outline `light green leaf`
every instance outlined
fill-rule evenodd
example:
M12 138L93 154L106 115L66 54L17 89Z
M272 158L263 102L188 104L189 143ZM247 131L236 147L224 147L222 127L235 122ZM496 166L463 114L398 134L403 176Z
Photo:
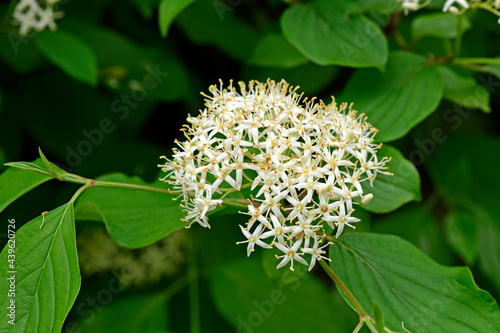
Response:
M151 244L163 238L171 232L186 226L180 219L184 217L179 201L174 201L171 196L160 194L113 188L95 188L87 189L79 198L76 205L76 219L82 219L99 217L104 222L110 235L119 245L130 248L140 248ZM115 173L98 177L97 180L128 183L161 187L166 187L164 183L160 182L156 185L146 183L137 177L131 178L119 173ZM85 212L80 217L80 209Z
M415 166L411 162L404 158L398 150L385 144L378 152L377 155L379 158L386 157L390 157L391 161L387 163L388 171L394 174L391 175L378 174L373 184L372 188L368 181L361 184L365 193L373 193L373 198L368 204L363 206L367 210L378 213L385 213L396 209L405 203L414 200L421 200L420 189L420 179L419 174Z
M120 299L115 299L101 311L97 312L92 320L84 317L74 326L73 331L78 332L107 333L110 332L159 332L164 331L167 327L166 317L168 314L167 309L166 296L161 293L147 293L149 294L129 295ZM121 317L121 321L116 319Z
M281 34L268 34L259 40L254 49L252 55L248 61L248 63L264 67L291 68L307 63L309 61L305 57L292 46L290 44Z
M335 305L333 298L324 285L309 274L305 274L301 278L282 288L276 288L273 283L269 281L258 258L252 257L244 260L231 262L221 266L214 270L210 277L212 292L216 305L222 315L240 332L248 332L255 329L256 332L281 332L285 331L296 332L348 332L350 328L342 317L344 309ZM290 270L283 274L290 276ZM328 320L318 320L318 318L328 318ZM351 314L355 317L355 313Z
M412 34L414 39L419 39L426 36L441 38L456 38L457 26L458 17L449 13L433 13L429 14L419 14L412 23ZM462 32L468 31L471 27L471 24L468 18L464 15L462 15Z
M52 179L52 175L47 169L46 171L45 165L42 167L30 162L24 162L20 161L22 162L9 162L4 164L4 165L9 167L23 170L32 172L37 173L41 175L48 176ZM43 161L42 164L43 166Z
M442 80L435 69L426 65L426 59L419 55L403 52L393 52L389 57L385 73L382 73L375 69L361 69L356 71L349 81L343 93L337 100L343 102L354 103L354 108L368 116L368 122L372 124L380 131L374 138L378 141L390 141L401 137L435 110L439 104L443 91Z
M386 326L392 330L401 331L401 321L410 332L433 332L500 332L500 311L494 299L486 292L477 287L468 268L441 266L426 256L411 244L395 236L356 233L342 236L339 242L330 248L331 267L354 294L365 310L371 309L374 301L378 303L384 312Z
M39 158L32 163L24 162L13 162L7 163L10 167L1 174L0 175L0 192L2 200L0 202L0 212L2 212L5 208L19 197L52 178L49 174L43 167L44 165L40 158ZM58 171L65 172L61 169L57 168Z
M455 252L462 258L467 265L473 265L477 259L479 252L479 246L478 233L475 221L477 216L463 209L459 209L459 210L451 212L445 217L445 233L447 241Z
M77 80L95 86L97 83L97 60L95 55L90 47L77 37L70 33L61 30L55 31L45 31L38 34L35 40L37 46L42 53L52 62L59 67L70 76Z
M283 32L288 41L313 62L322 65L330 65L334 64L352 67L383 67L387 60L388 50L387 41L379 26L361 14L357 13L346 13L344 1L317 0L312 2L289 7L284 13L281 19L281 24Z
M478 84L474 78L463 76L457 73L450 68L445 66L438 66L437 69L442 79L444 87L444 92L443 97L457 104L470 108L478 108L487 113L491 112L490 101L490 95L487 89L481 85Z
M0 255L0 267L3 273L8 276L15 275L15 326L8 324L6 316L0 322L0 332L60 332L65 319L75 300L80 288L80 276L77 255L73 208L73 203L68 203L32 220L18 230L15 235L15 248L11 248L9 244L5 247ZM0 281L0 291L3 295L0 299L0 306L5 309L9 306L11 298L7 296L10 285L10 281L3 277ZM8 253L10 249L15 249L15 256L14 267L10 267Z
M159 26L162 37L166 37L170 26L173 21L178 14L195 0L161 0L159 8Z

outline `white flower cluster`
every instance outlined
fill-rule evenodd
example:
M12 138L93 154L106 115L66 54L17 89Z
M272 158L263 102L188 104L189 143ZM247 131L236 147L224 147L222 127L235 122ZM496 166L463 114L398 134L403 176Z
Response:
M500 17L500 0L446 0L443 6L443 12L449 12L455 15L461 15L465 10L477 8L488 10ZM422 2L422 4L420 0L396 0L402 3L402 6L406 15L407 15L409 11L415 11L427 6L432 0L426 0ZM498 22L500 25L500 18Z
M25 37L31 30L42 31L48 27L54 31L57 27L55 23L55 20L63 16L62 12L54 11L54 7L60 0L45 0L42 2L39 0L20 0L17 4L14 11L13 16L18 26L20 26L19 31L20 36Z
M205 227L209 227L207 213L224 203L233 204L239 199L240 205L246 202L247 211L242 213L251 216L245 226L240 226L246 240L238 243L247 243L247 254L251 255L256 245L265 248L275 247L283 253L278 268L295 261L308 264L304 257L310 257L309 270L313 267L317 259L323 258L325 244L320 246L325 235L326 224L336 231L336 238L341 234L346 225L350 227L360 220L352 216L354 204L367 203L374 195L364 193L361 183L368 181L372 185L378 173L384 173L386 158L378 159L375 150L381 146L372 142L375 135L378 131L365 121L364 114L358 114L344 103L338 108L334 102L328 105L314 99L300 103L302 97L284 81L277 83L268 79L267 84L251 81L247 86L241 81L239 93L231 83L227 89L210 86L211 97L206 96L206 108L196 117L189 116L187 120L191 125L183 128L187 140L178 144L179 148L174 148L173 158L160 166L167 174L162 180L173 185L174 191L180 193L190 226L194 221ZM250 193L246 199L239 193L245 190Z

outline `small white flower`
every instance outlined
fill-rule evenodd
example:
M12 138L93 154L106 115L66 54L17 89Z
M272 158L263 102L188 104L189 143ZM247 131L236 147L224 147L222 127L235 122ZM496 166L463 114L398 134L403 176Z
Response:
M361 221L360 220L360 219L353 217L350 216L352 212L351 210L347 215L345 211L344 205L341 205L339 211L338 216L333 216L324 218L325 222L326 220L332 229L334 228L333 221L337 225L337 229L335 237L337 238L341 235L342 231L343 233L344 225L348 225L352 228L356 228L349 223L353 223Z
M307 265L307 262L297 252L302 242L302 237L298 239L300 240L296 240L292 247L286 246L279 243L275 245L278 249L284 253L284 255L278 256L276 257L279 258L283 258L281 262L278 264L277 269L278 269L284 266L290 262L291 262L291 264L290 268L293 272L293 264L294 260L295 260L302 264Z
M12 15L16 25L19 25L19 33L23 38L33 30L40 31L44 31L47 27L52 30L56 30L55 20L60 18L63 16L62 12L54 12L54 7L60 0L49 0L42 3L36 0L20 0L17 4Z
M446 1L443 7L443 12L446 12L456 3L463 7L464 8L468 9L470 7L466 0L446 0ZM452 8L457 8L455 7L454 7Z
M240 225L241 230L244 235L247 239L248 240L244 241L237 242L237 244L248 243L247 250L247 256L250 256L251 252L255 251L254 250L254 246L256 245L260 246L264 248L271 248L273 247L269 245L260 240L260 237L262 229L262 225L257 226L253 233L251 233Z
M315 266L316 262L316 260L320 260L322 259L327 260L331 260L330 259L322 255L326 253L323 249L329 245L333 243L329 242L320 247L318 247L320 242L316 236L314 239L314 243L313 247L309 248L304 248L302 249L303 253L311 254L311 261L309 267L309 272Z

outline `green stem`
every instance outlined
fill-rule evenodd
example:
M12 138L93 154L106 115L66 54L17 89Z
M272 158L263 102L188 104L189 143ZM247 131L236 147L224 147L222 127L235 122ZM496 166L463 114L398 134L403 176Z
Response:
M373 325L373 324L370 319L372 319L368 316L364 316L363 319L363 320L366 325L370 330L373 333L378 333L378 331Z
M367 316L367 314L357 299L343 282L333 271L325 261L326 260L319 260L320 264L336 285L347 298L350 302L353 307L360 317L363 316Z
M500 65L500 58L456 58L451 61L455 64L496 64Z
M94 180L86 178L81 177L77 175L71 174L65 174L61 180L63 181L80 184L90 184L89 187L102 187L115 188L128 189L138 191L156 193L160 194L164 194L173 196L174 194L168 189L164 189L148 186L140 185L125 183L105 181Z
M247 208L247 202L245 201L234 199L226 199L223 201L223 205L230 206L228 207L243 208Z
M363 320L360 320L360 321L353 331L352 333L358 333L364 325L364 324Z
M476 71L490 74L494 74L494 72L490 67L482 65L471 64L463 63L458 63L460 64L455 64L457 65L463 68L464 68Z
M80 195L83 191L92 186L91 183L88 183L78 189L73 196L70 201L73 204Z

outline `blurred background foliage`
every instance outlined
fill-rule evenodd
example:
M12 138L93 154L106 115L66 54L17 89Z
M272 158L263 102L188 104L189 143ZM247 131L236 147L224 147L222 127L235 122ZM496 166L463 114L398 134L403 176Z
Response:
M23 38L13 37L14 28L4 18L0 38L0 162L36 159L39 145L50 160L66 170L91 178L116 171L151 182L158 179L158 156L170 154L174 139L183 137L179 131L188 113L195 114L204 104L199 93L220 80L285 79L293 85L299 85L306 96L350 102L361 112L375 102L383 106L400 92L391 88L402 74L395 60L386 65L387 53L376 39L387 39L390 50L414 51L413 63L448 56L447 44L455 37L456 18L438 13L443 3L404 17L396 0L353 0L364 14L358 20L369 20L379 31L365 55L340 59L321 50L337 42L324 35L301 36L307 8L292 6L285 1L229 0L162 1L154 0L67 0L58 4L65 16L57 21L58 32L46 31ZM241 236L238 226L246 217L222 214L212 217L212 230L195 227L185 233L182 229L149 249L133 250L123 249L103 233L104 226L77 209L78 247L82 270L82 289L66 322L66 332L184 332L201 327L202 332L274 332L278 331L350 332L358 321L321 270L306 275L304 270L275 270L268 256L257 251L251 258L245 258L245 248L234 245ZM441 82L426 77L408 88L401 98L418 103L410 107L418 119L382 115L372 123L398 130L379 133L417 166L421 180L421 201L407 204L395 212L380 214L359 210L363 217L358 230L398 235L414 244L441 265L469 265L478 285L500 300L500 175L499 107L500 65L491 65L486 72L443 64L433 73ZM24 196L2 212L1 226L9 218L16 218L17 226L68 201L77 186L53 182L47 183ZM488 13L473 11L465 17L461 57L497 57L500 53L500 27ZM410 58L409 54L390 53L389 59ZM0 3L2 17L8 13L9 2ZM318 2L326 12L335 2ZM338 16L338 30L345 29L342 15ZM393 126L399 121L404 122L408 128ZM468 95L478 96L472 103Z

